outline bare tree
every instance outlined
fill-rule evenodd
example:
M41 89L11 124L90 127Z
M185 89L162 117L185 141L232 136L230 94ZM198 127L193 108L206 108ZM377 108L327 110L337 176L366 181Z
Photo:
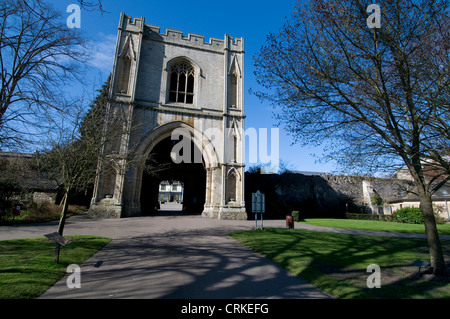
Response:
M88 105L81 100L70 105L66 105L60 113L54 113L52 117L48 117L48 135L45 141L48 145L48 150L41 152L42 170L46 172L64 191L63 203L57 232L62 236L64 231L70 197L73 191L83 191L94 184L95 177L111 170L118 172L130 165L135 165L140 161L135 155L132 146L125 151L122 145L132 130L141 129L138 125L131 127L130 114L129 109L116 104L109 99L110 79L108 79L93 102ZM143 169L154 177L162 171L170 167L157 163L150 157ZM55 262L59 261L59 244L56 244Z
M101 13L105 13L106 12L103 5L103 0L78 0L78 2L82 8L83 8L86 10L93 11L97 10L101 12Z
M48 131L44 141L49 147L40 153L43 170L64 190L63 203L57 233L63 235L70 197L73 192L85 190L93 184L95 177L99 173L99 167L105 170L112 168L117 169L117 159L113 156L103 156L102 149L108 145L120 143L120 139L127 131L126 125L128 121L126 113L116 112L115 116L109 119L106 126L108 108L112 106L108 98L109 86L109 78L96 97L88 106L82 99L66 105L57 112L53 112L51 117L47 117ZM55 262L59 261L59 247L57 243Z
M64 86L69 83L80 75L80 62L85 62L87 55L83 47L86 42L77 29L69 29L66 24L66 20L42 0L5 0L0 2L0 78L1 82L0 93L0 146L22 146L38 132L42 119L49 111L60 108L64 103Z
M86 109L80 101L80 104L71 107L71 112L62 114L59 121L52 117L50 125L51 129L47 139L49 146L48 150L41 152L41 162L45 163L42 168L60 187L64 192L59 224L57 232L62 236L63 235L70 197L73 192L82 191L89 187L92 183L97 173L97 167L101 150L107 142L119 138L124 131L116 129L121 129L123 125L117 126L115 131L111 131L115 136L109 135L108 139L103 138L102 131L98 132L96 125L101 118L103 112L98 109L86 116ZM109 158L103 158L102 169L107 169L117 163ZM58 243L55 257L55 261L58 262L59 256L59 246Z
M311 145L325 145L326 158L336 160L346 170L373 172L406 166L414 180L425 222L425 228L429 246L431 263L435 274L446 275L446 267L434 217L431 197L434 191L450 179L449 157L450 153L449 125L450 121L449 88L449 17L447 0L412 0L378 1L381 11L381 28L370 28L367 20L371 12L367 12L368 1L354 0L319 0L298 3L291 19L287 21L279 33L268 35L266 44L255 57L256 75L258 82L267 89L256 93L262 98L271 101L278 111L276 116L298 142Z

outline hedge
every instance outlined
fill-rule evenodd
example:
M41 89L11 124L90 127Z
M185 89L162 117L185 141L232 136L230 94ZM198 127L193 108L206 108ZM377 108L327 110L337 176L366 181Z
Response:
M386 215L368 214L348 213L346 213L345 216L348 219L367 220L387 221L394 221L394 216L390 215Z

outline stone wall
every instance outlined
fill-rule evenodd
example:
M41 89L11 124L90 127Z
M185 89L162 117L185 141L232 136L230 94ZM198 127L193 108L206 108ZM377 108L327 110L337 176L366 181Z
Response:
M246 173L246 192L247 212L251 214L251 193L259 190L266 195L266 218L277 218L296 210L300 211L304 217L343 217L345 212L361 212L365 210L374 194L378 194L382 200L388 201L398 198L404 197L413 186L410 181L359 176L333 175L306 175L294 173L272 174Z
M411 181L396 179L379 178L363 176L331 175L320 175L333 189L350 197L357 203L364 204L370 204L370 200L374 194L378 194L383 200L388 201L404 197L413 188L413 184ZM366 195L363 186L364 183L367 186Z
M32 196L32 200L37 203L55 203L57 192L41 192L35 191L37 192L33 192Z

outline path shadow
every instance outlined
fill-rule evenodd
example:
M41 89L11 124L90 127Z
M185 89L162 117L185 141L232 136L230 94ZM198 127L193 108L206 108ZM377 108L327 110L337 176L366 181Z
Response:
M83 289L69 290L60 282L61 288L56 285L45 294L43 298L102 298L106 297L119 298L184 299L283 298L330 298L298 277L295 276L226 235L230 230L225 227L221 229L211 228L196 230L175 230L164 233L142 236L126 239L114 240L82 266L82 282Z

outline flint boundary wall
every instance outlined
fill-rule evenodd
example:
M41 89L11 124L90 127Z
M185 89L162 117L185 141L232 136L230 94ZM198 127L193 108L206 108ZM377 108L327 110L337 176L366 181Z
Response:
M344 217L345 212L356 213L367 212L371 204L372 197L377 194L381 200L386 202L406 196L414 187L411 181L395 179L379 178L363 176L332 175L328 174L312 175L305 175L296 173L268 174L250 173L246 172L246 193L247 211L251 219L251 193L259 190L266 195L266 218L280 218L294 211L300 211L303 217Z

